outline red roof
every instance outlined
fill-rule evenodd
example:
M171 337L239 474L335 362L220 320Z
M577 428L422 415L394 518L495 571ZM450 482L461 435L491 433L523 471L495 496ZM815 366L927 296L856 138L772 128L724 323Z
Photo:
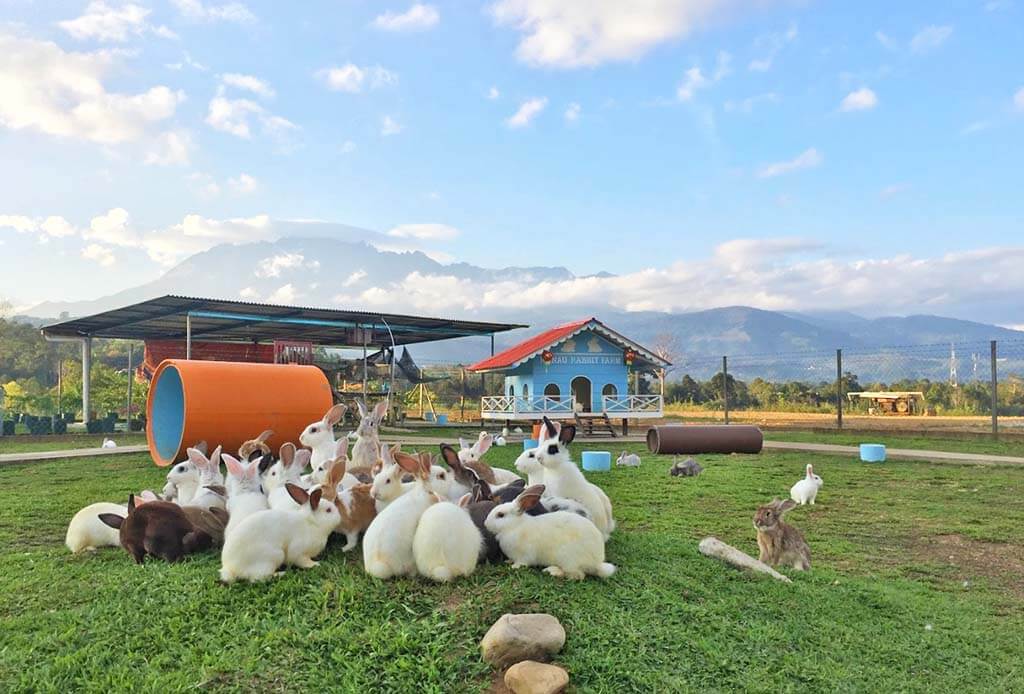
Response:
M564 324L550 329L521 343L468 367L469 371L483 371L497 369L508 368L520 362L538 352L572 335L591 322L597 320L593 316L585 319Z

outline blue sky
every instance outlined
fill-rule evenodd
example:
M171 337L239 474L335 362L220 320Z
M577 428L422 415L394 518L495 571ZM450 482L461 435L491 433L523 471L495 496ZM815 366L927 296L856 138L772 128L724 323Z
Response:
M1021 160L1024 153L1024 3L1009 0L909 3L744 2L740 0L666 0L630 3L558 0L414 3L348 0L294 3L205 0L74 2L0 1L0 157L0 255L23 262L5 263L0 292L22 306L43 299L88 298L140 283L183 256L214 243L264 237L277 220L315 219L388 232L401 244L479 265L564 265L581 275L604 270L624 275L723 258L722 244L738 239L764 242L747 253L767 293L783 292L789 269L813 262L856 286L861 260L892 269L911 261L947 274L948 296L935 289L905 308L956 312L959 270L966 284L995 258L1022 258ZM1019 280L997 272L989 287L994 307L987 320L1024 324L1013 308ZM871 293L841 307L880 312L885 300ZM969 260L942 263L948 253Z

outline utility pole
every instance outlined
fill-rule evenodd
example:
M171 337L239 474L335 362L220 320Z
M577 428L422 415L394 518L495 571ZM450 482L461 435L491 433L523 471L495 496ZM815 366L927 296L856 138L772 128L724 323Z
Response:
M723 385L723 398L724 422L727 426L729 423L729 405L728 382L728 375L727 356L722 356L722 363Z

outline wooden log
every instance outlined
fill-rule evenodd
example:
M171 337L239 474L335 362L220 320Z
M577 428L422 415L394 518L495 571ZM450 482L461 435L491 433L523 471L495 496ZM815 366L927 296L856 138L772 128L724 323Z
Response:
M706 537L699 544L699 551L706 556L713 557L738 568L763 573L787 583L792 583L789 578L776 571L772 567L713 537Z

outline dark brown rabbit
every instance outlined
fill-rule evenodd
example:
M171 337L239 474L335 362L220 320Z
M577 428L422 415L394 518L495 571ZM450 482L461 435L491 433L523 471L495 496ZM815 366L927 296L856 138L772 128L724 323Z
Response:
M205 508L189 506L184 506L182 510L194 528L209 536L213 545L218 547L223 545L225 530L229 517L227 511L218 507Z
M789 499L782 501L776 497L772 502L759 508L752 519L756 530L759 549L759 560L773 566L791 566L797 570L809 570L811 566L810 559L810 549L800 530L784 522L783 515L797 504Z
M136 506L134 495L129 495L127 518L114 514L100 514L99 519L110 527L119 529L121 546L132 556L136 563L142 564L147 553L173 563L186 554L208 548L213 544L210 536L194 527L180 506L173 503L161 501L152 501Z
M440 444L442 458L452 471L457 481L466 486L471 487L477 478L491 485L497 485L494 470L488 465L480 461L463 463L460 459L456 450L450 444Z

